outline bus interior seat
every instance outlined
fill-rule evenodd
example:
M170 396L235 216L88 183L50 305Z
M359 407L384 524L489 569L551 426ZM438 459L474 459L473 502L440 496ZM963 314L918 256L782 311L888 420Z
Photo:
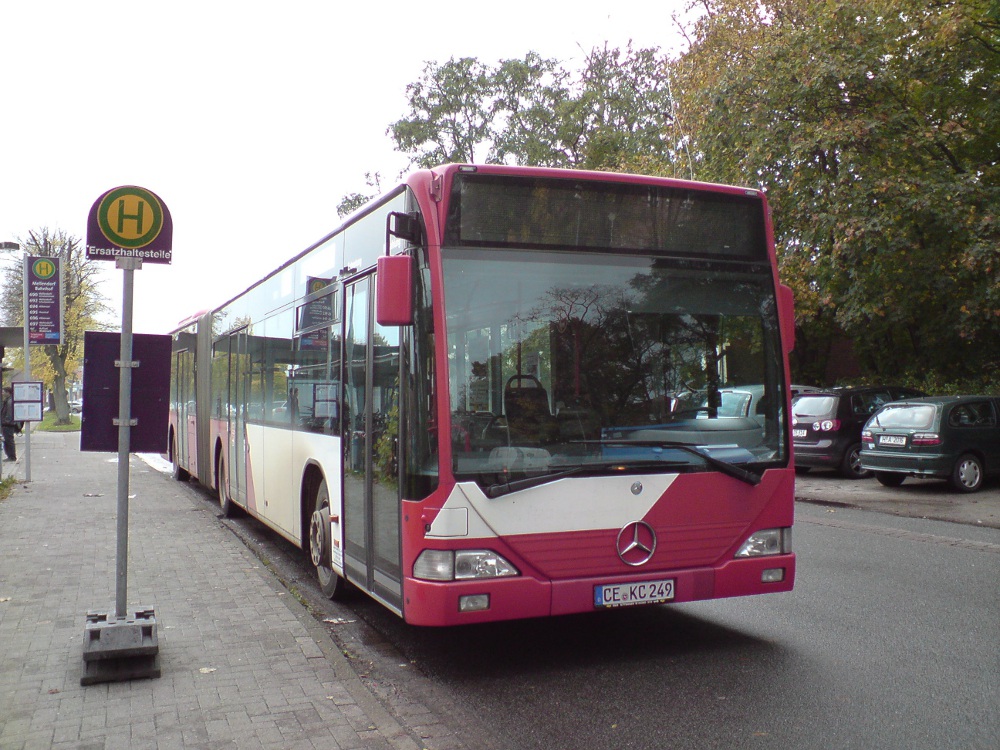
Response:
M514 375L507 381L504 391L505 411L509 430L517 436L541 439L546 439L550 436L555 420L550 411L547 392L538 379L529 375Z

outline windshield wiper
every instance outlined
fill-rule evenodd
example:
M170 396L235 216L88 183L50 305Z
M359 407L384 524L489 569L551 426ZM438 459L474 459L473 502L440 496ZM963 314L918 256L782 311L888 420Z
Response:
M578 466L559 472L500 483L493 484L484 488L484 494L489 498L495 498L509 493L531 488L579 473L583 470L583 466Z
M759 485L762 480L762 475L712 456L706 452L691 444L673 441L653 440L604 439L597 441L583 441L589 443L598 443L604 446L613 445L619 445L632 447L673 448L690 453L703 459L709 465L722 473L753 486Z
M533 488L570 476L586 472L599 471L615 468L619 471L647 468L661 468L680 465L680 462L654 460L650 461L605 461L575 465L562 471L506 482L495 483L482 489L487 498L496 498L510 493Z

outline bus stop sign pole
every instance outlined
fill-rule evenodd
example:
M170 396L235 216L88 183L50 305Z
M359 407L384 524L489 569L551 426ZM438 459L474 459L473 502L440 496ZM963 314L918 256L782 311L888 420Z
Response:
M132 360L132 332L134 271L141 268L142 259L130 258L117 258L117 267L124 271L120 358L116 365L120 370L120 383L118 413L118 454L116 576L116 599L115 614L118 619L126 618L127 596L128 524L128 497L130 480L129 463L132 418L131 411L132 368L137 365Z
M114 363L119 370L119 393L118 418L114 420L118 427L118 460L116 550L116 596L114 617L99 611L88 611L84 639L84 654L85 670L80 682L84 685L146 677L160 677L155 615L151 608L140 607L127 610L128 572L129 464L132 420L131 413L132 370L136 365L132 358L132 327L134 271L141 268L141 258L118 257L115 264L124 271L120 358Z
M116 597L114 614L97 611L88 612L84 640L85 671L80 684L125 680L141 677L160 677L155 617L152 609L140 607L127 608L128 521L129 465L132 420L131 411L132 372L134 367L132 330L134 273L142 267L143 258L155 263L170 263L172 247L172 220L164 203L153 192L134 186L123 186L107 192L94 203L88 216L87 259L114 260L124 274L120 359L115 363L119 370L117 525L116 564Z

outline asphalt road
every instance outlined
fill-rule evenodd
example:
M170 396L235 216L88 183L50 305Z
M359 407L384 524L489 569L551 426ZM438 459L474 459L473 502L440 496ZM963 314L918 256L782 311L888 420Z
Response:
M1000 534L993 530L870 514L855 510L806 506L800 509L795 540L800 562L795 592L773 596L669 606L442 631L412 628L363 603L353 610L399 653L398 663L408 665L478 720L465 733L470 747L543 748L789 747L802 748L993 748L1000 733L1000 659L996 645L1000 631L996 582L1000 573ZM375 659L370 670L377 680L391 681L395 663ZM421 685L410 678L405 687L419 697Z
M726 747L867 748L993 748L1000 733L1000 596L1000 531L980 523L951 523L892 515L876 482L848 482L853 501L839 500L836 487L846 481L816 473L814 494L832 493L829 499L798 503L794 543L800 561L793 593L442 630L410 627L361 594L342 604L322 599L299 552L248 519L228 522L325 624L375 695L415 727L427 711L444 720L455 732L449 747L490 749ZM921 502L942 506L969 504L938 487L936 491L916 488ZM973 507L994 505L985 493ZM861 511L867 502L887 512Z

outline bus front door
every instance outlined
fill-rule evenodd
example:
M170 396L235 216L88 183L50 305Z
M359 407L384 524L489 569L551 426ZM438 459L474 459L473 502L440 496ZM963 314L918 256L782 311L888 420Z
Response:
M344 434L345 441L344 482L345 568L348 579L401 612L400 496L397 477L398 403L400 355L399 328L378 326L374 320L374 276L368 276L346 286L344 298L344 382L346 407Z

